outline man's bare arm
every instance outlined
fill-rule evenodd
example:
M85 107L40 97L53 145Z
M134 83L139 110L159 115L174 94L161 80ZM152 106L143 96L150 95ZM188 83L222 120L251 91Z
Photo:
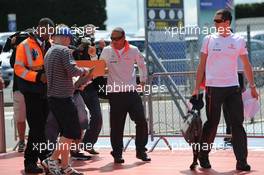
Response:
M197 70L196 76L196 80L195 89L194 87L193 95L197 95L199 91L199 88L204 78L205 74L205 70L206 62L208 54L206 54L202 52L201 52L200 56L200 60Z
M251 89L251 93L252 97L257 98L258 100L258 96L259 96L256 90L256 86L254 82L254 78L253 74L252 67L249 61L248 55L240 55L240 60L241 58L244 68L244 72L247 79L249 83Z

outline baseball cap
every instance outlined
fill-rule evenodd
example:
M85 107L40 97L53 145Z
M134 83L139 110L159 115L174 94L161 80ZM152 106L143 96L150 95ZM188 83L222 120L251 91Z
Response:
M68 26L57 26L56 29L55 35L58 35L67 36L71 38L73 38L74 37L71 30Z

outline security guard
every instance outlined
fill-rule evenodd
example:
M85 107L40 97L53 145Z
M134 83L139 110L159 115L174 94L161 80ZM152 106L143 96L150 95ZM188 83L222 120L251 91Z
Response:
M46 91L46 78L44 70L44 56L46 52L50 45L48 41L50 37L50 29L54 27L54 24L52 20L48 18L42 18L39 22L37 29L33 34L17 46L16 55L16 59L14 67L15 74L19 77L18 80L18 87L25 97L27 120L29 127L28 141L24 156L24 167L26 173L41 173L43 172L42 168L38 167L37 164L38 159L43 160L47 157L47 150L41 150L41 145L45 144L46 142L44 131L46 121L48 112L48 107Z

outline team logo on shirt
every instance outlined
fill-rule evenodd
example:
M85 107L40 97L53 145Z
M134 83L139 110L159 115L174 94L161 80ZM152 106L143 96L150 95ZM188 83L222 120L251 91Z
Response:
M117 63L117 61L114 54L112 53L109 60L109 63Z
M111 60L108 62L113 63L117 63L119 61L115 60Z
M212 50L215 51L221 51L220 45L217 41L214 45Z
M36 59L38 56L39 55L37 50L33 49L32 50L32 55L33 59Z
M234 44L231 43L228 47L228 49L236 49L234 45Z
M112 53L110 57L110 59L113 59L111 60L115 59L115 55Z

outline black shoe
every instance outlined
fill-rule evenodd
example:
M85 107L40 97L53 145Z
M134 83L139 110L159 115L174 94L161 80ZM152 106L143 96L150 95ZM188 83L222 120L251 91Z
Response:
M22 141L19 141L18 146L18 151L19 153L24 152L25 147L25 143L22 139Z
M143 161L151 161L151 160L150 156L149 158L146 152L137 152L136 155L137 158L142 160Z
M121 164L125 162L125 161L122 157L122 155L115 155L112 150L110 154L113 156L114 160L114 163Z
M190 169L193 170L197 167L195 166L198 166L198 163L197 162L193 162L190 166Z
M250 165L246 163L248 162L244 161L237 161L236 166L236 170L245 171L250 171L251 169Z
M38 167L36 163L32 163L25 165L25 169L24 167L25 173L27 173L38 174L43 173L43 169L39 167Z
M121 164L125 162L125 160L121 157L114 157L114 163Z
M224 138L224 141L226 145L232 145L232 138Z
M200 166L205 169L210 169L211 168L211 164L210 164L208 156L203 156L205 157L200 157L198 158L200 163Z
M89 156L83 154L85 153L71 151L70 154L72 158L72 159L77 160L83 160L84 161L89 160L93 157Z
M87 152L93 155L96 155L100 153L96 151L95 151L93 147L92 149L86 150Z
M233 139L229 137L225 137L224 140L226 142L231 142L232 140Z

